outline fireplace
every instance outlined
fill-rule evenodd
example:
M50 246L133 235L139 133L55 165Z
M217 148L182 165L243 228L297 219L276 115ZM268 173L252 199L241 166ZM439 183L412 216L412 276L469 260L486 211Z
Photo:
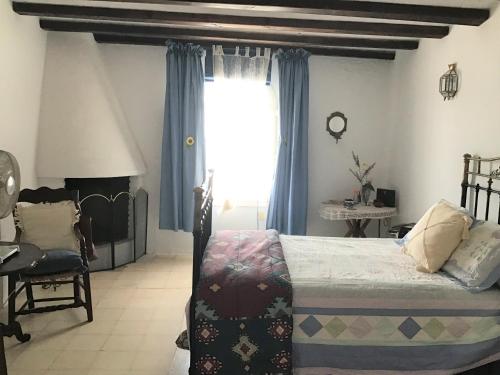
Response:
M130 188L130 177L112 177L110 178L69 178L65 179L65 188L71 190L79 190L80 199L83 213L92 218L93 224L93 235L94 243L97 245L111 241L112 237L115 242L128 238L129 234L130 206L130 196L127 194L122 194L112 203L108 200L112 197L116 197L120 192L129 192Z
M134 193L130 193L130 177L85 178L65 178L65 189L79 190L80 203L83 214L92 218L92 232L98 258L89 264L92 271L111 269L133 262L146 253L147 231L147 214L148 196L144 189L140 189Z

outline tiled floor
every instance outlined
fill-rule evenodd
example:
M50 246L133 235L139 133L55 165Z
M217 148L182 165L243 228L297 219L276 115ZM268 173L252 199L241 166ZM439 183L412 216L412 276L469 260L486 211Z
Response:
M189 352L176 349L174 341L179 333L185 328L184 309L190 293L191 259L179 257L144 257L136 263L113 271L93 273L91 277L94 311L94 321L87 324L85 310L81 308L27 316L18 318L24 331L32 335L31 342L20 344L13 338L5 338L9 375L168 375L186 375ZM66 286L58 289L57 294L71 295L72 289ZM54 291L38 290L34 293L54 296Z

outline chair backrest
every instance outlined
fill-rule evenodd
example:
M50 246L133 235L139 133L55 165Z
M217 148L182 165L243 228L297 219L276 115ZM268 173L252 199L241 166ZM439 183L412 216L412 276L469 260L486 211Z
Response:
M63 188L53 189L46 187L41 187L35 190L29 189L23 189L19 195L18 202L24 202L36 204L41 203L55 203L67 200L75 201L75 205L79 208L79 194L78 190L68 190Z

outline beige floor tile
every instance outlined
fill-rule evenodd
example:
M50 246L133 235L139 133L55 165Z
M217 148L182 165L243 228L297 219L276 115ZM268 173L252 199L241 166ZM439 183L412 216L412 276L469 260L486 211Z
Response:
M131 307L126 309L120 318L121 321L128 321L147 320L151 320L154 311L153 308Z
M42 333L38 334L33 334L31 340L24 344L26 350L37 350L41 351L48 350L64 350L67 346L73 336L73 333L65 334L67 333L55 334L45 334Z
M62 370L56 370L50 369L43 372L43 375L88 375L88 369L81 369L79 370L75 369L71 369L70 372L66 369ZM10 372L9 375L11 375Z
M164 353L156 351L158 352L138 352L132 365L132 370L138 370L136 371L147 370L159 370L168 369L171 364L172 359Z
M53 321L48 323L46 327L40 332L46 335L69 334L67 335L75 334L78 330L84 323L79 322L63 321L65 320L58 321ZM24 330L24 326L23 327Z
M125 310L125 308L97 308L93 310L94 316L94 320L97 321L116 321L120 320L121 317Z
M137 351L150 352L157 352L163 350L173 353L176 347L175 342L175 338L169 335L148 334L150 335L145 335L143 340Z
M62 351L50 366L50 370L78 370L89 369L95 362L97 356L99 352L95 351Z
M190 357L189 351L180 349L176 349L172 363L168 375L184 375L188 374Z
M148 256L135 263L117 270L96 273L91 275L94 315L94 322L87 324L85 309L72 309L44 314L35 314L19 318L24 331L33 335L30 343L20 344L14 338L5 338L6 353L10 375L168 375L186 375L189 358L177 353L174 341L184 325L184 310L190 294L190 260L185 258ZM63 285L55 291L35 288L35 295L42 297L68 296L72 294L71 285ZM183 368L180 373L169 372L173 361L176 368Z
M78 334L110 334L113 330L117 322L115 321L104 321L95 320L92 322L79 325L76 329Z
M6 360L8 368L10 368L17 358L24 352L26 347L24 346L16 346L18 347L13 347L7 350L6 351Z
M110 335L107 339L102 349L105 351L137 351L142 348L145 335Z
M149 331L149 325L152 323L149 321L120 321L116 323L116 324L112 332L113 335L136 335L147 334Z
M131 375L131 372L128 370L116 370L96 369L90 369L87 374L88 375ZM139 374L135 374L135 375L139 375ZM140 375L144 375L142 374L140 374Z
M175 337L180 333L180 322L176 325L172 325L169 321L161 320L156 321L151 321L148 328L147 334L154 335L165 335Z
M8 371L8 375L45 375L47 374L47 370L23 370L9 369Z
M89 351L98 351L102 349L105 343L109 336L110 335L104 334L77 334L72 336L69 342L66 347L66 350L73 351L82 351L80 350Z
M13 362L9 367L9 369L20 370L39 370L48 369L54 362L61 352L56 350L36 351L24 350Z
M116 370L96 369L90 369L87 374L88 375L131 375L131 372L128 370ZM136 374L134 375L138 375L140 374ZM141 374L139 375L143 375L145 374Z
M91 367L94 369L119 370L130 370L136 356L136 352L112 352L100 351L95 361Z

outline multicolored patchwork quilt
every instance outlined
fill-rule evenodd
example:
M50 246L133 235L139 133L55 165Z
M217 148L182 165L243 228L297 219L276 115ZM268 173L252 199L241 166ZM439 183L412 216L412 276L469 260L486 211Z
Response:
M257 375L292 374L292 290L289 273L277 231L272 230L265 231L218 231L209 241L201 267L200 280L195 293L195 360L197 373L201 375L227 375L250 374Z
M471 293L450 277L443 274L427 274L416 271L413 259L402 253L392 239L355 239L285 236L280 237L293 285L294 295L293 315L294 319L293 342L294 375L364 374L426 374L433 375L456 374L473 367L500 359L500 291L497 287L478 293Z

